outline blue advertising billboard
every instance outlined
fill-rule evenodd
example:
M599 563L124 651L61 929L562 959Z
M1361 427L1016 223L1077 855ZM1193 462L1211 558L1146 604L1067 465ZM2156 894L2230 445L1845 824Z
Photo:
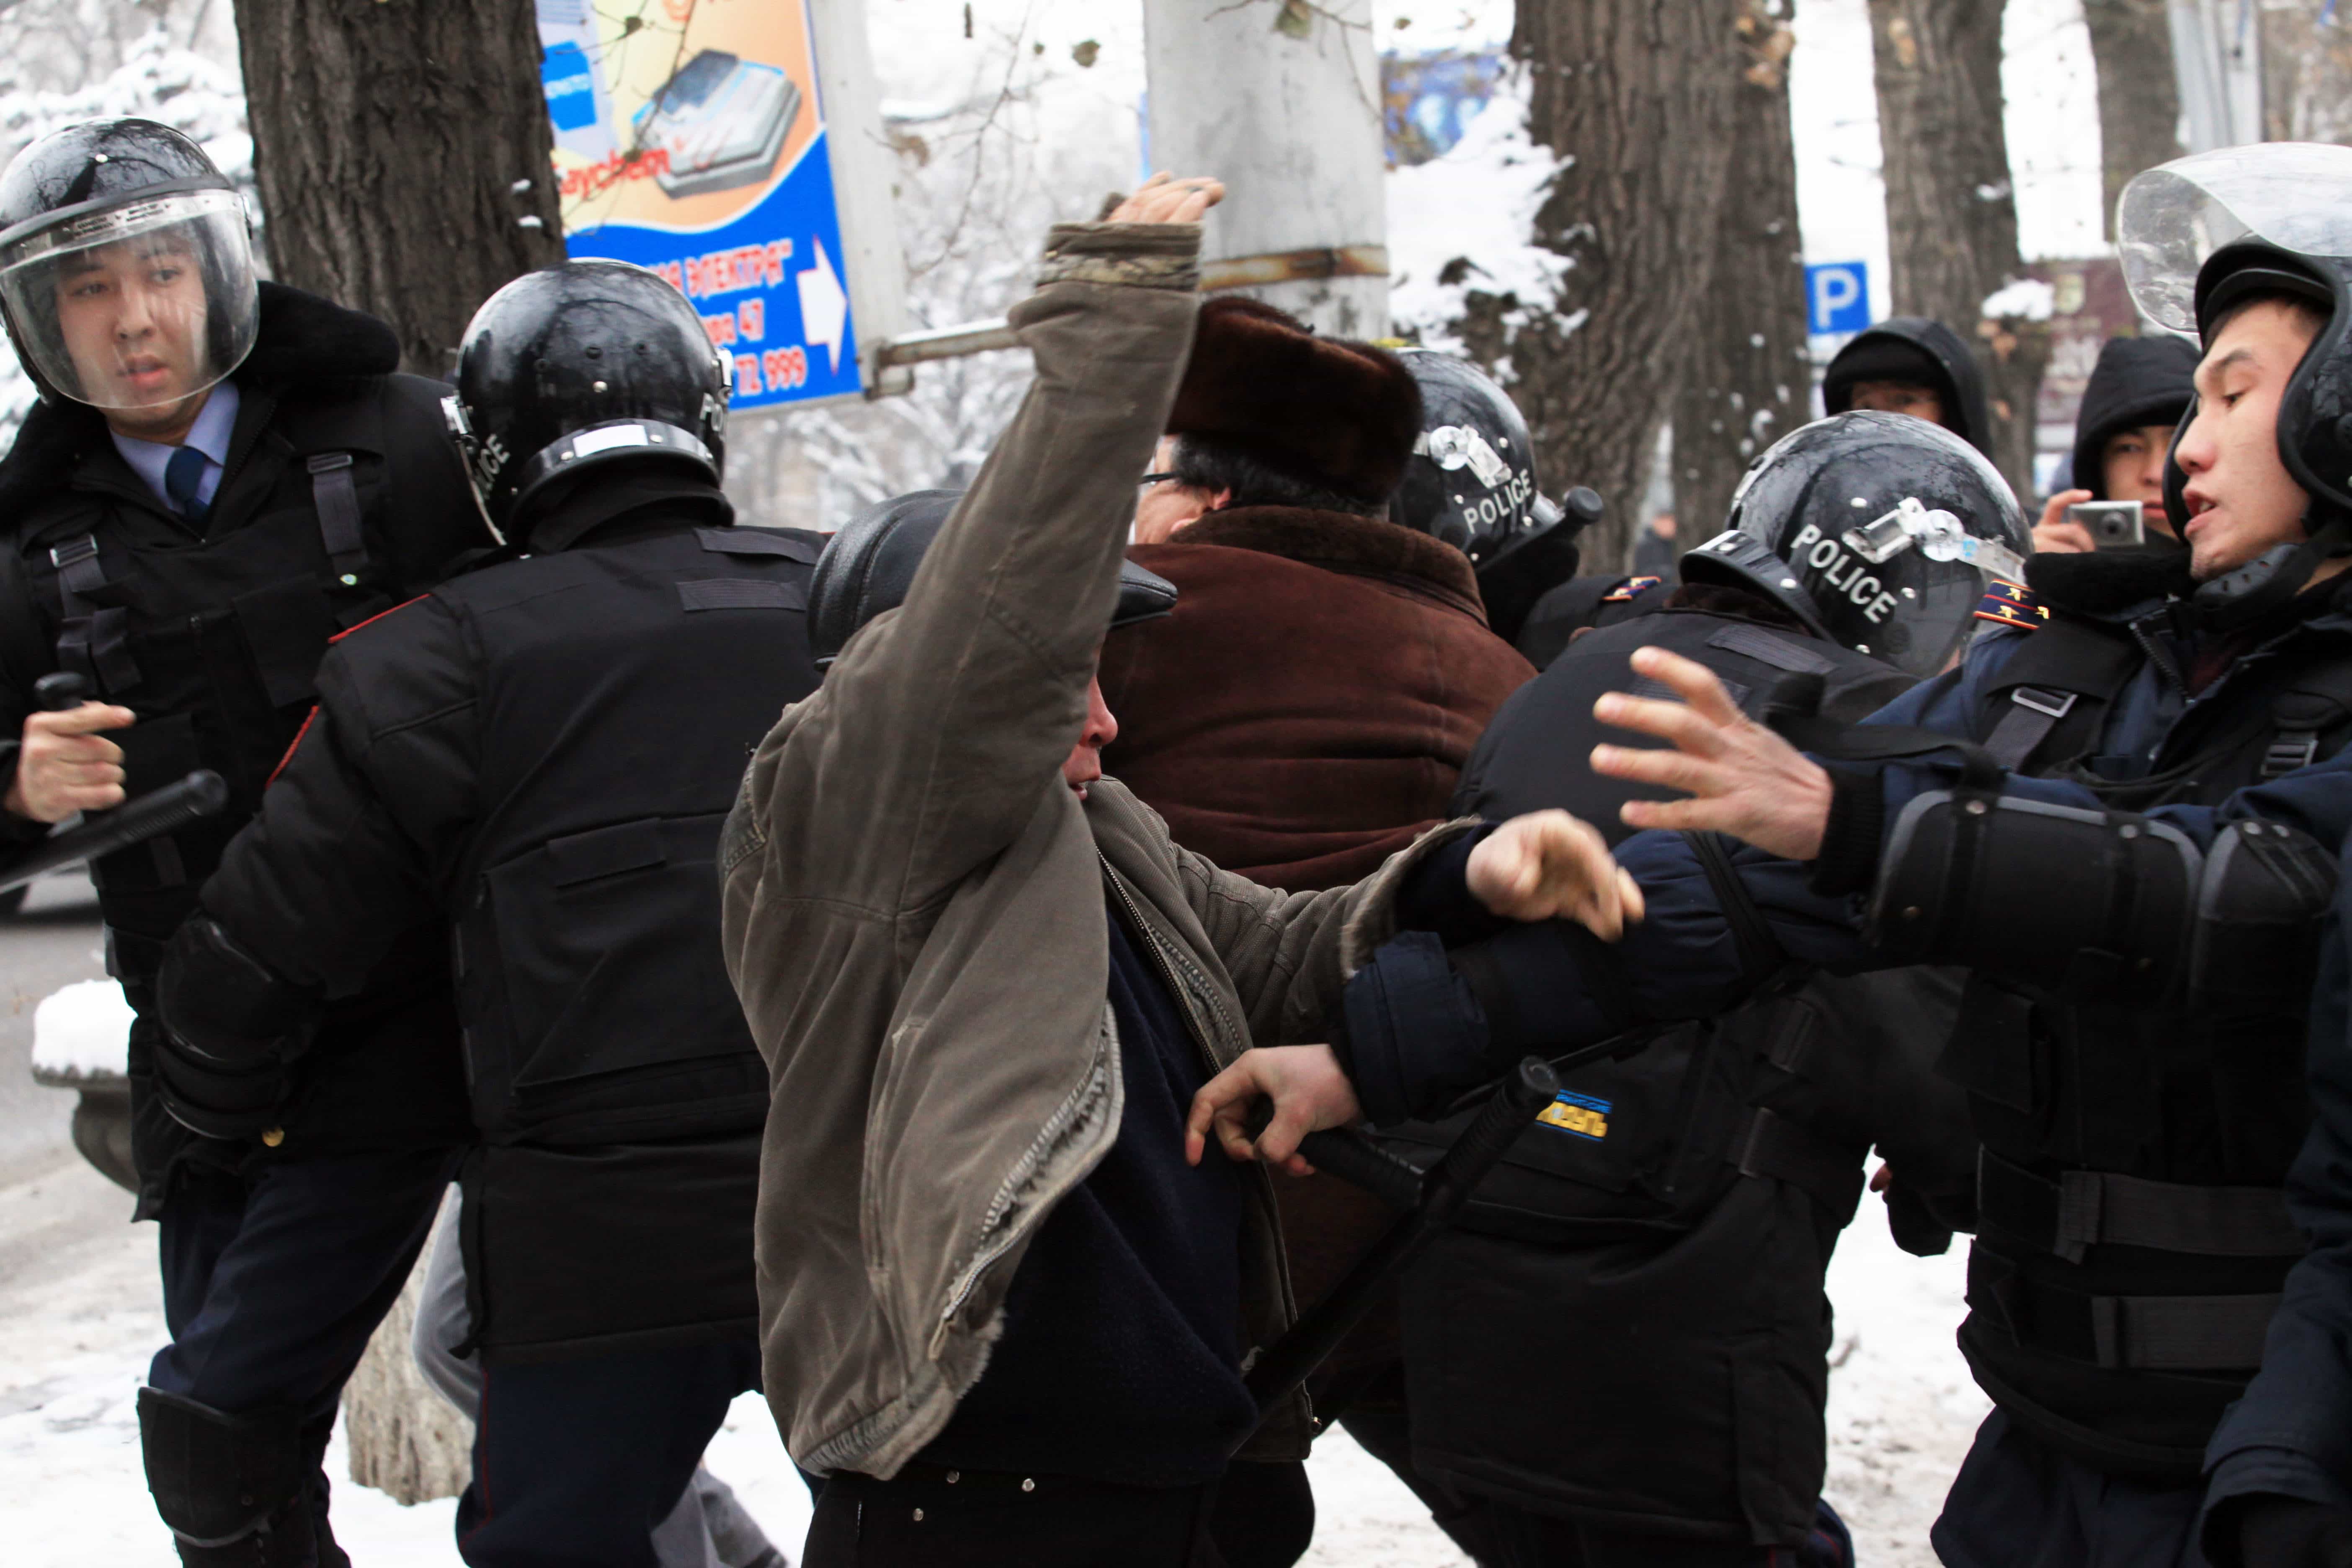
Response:
M736 410L770 407L860 392L858 353L808 0L725 5L657 0L637 8L599 8L589 0L536 0L545 95L555 139L554 163L568 254L629 261L661 273L695 304L713 343L732 358Z

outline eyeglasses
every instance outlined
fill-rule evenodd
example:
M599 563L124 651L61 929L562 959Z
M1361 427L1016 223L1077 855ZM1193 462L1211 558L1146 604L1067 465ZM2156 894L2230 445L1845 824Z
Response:
M1139 481L1139 489L1149 489L1160 483L1177 480L1180 476L1171 472L1156 472L1144 475Z

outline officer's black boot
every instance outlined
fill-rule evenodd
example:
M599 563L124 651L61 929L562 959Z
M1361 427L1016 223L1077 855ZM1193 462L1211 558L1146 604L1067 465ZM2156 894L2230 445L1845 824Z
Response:
M282 1407L237 1416L152 1388L140 1390L138 1409L147 1478L162 1520L172 1529L183 1563L189 1568L316 1568L320 1553L308 1479L315 1468L302 1438L300 1412Z

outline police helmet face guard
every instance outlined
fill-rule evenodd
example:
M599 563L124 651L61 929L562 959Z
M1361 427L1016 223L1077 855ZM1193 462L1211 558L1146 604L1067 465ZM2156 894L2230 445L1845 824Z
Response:
M1534 468L1532 442L1523 416L1503 389L1472 363L1434 349L1395 350L1420 388L1424 418L1402 484L1390 507L1391 521L1437 538L1483 563L1521 536L1549 526ZM1558 510L1549 509L1550 521L1558 521Z
M2268 142L2217 150L2174 161L2135 177L2117 202L2117 246L2135 305L2158 324L2208 340L2225 313L2238 302L2259 294L2284 294L2307 300L2326 315L2326 324L2302 357L2280 399L2277 440L2283 464L2323 515L2310 521L2352 523L2352 148L2312 143ZM2188 522L2178 457L2167 459L2166 506L2177 531ZM2196 415L2193 401L2176 432L2175 447Z
M44 393L110 411L166 409L199 395L233 373L251 351L258 331L258 294L247 214L237 193L194 142L167 127L142 121L113 121L67 127L26 147L0 175L0 313L26 369Z
M948 523L964 492L951 489L913 491L872 504L860 511L828 540L813 574L809 591L808 637L818 668L828 669L853 636L871 620L903 605L925 554ZM1114 628L1171 615L1178 598L1174 584L1132 562L1123 560L1110 626Z
M1793 612L1818 634L1924 679L1939 671L1966 640L1990 578L2020 582L2030 536L2013 495L1985 457L1952 432L1907 416L1853 410L1791 431L1756 460L1737 490L1725 531L1682 557L1684 581L1728 584L1763 595Z
M544 487L560 478L623 458L663 458L689 463L716 481L722 472L724 433L731 383L729 361L711 343L697 311L672 285L647 269L617 261L570 261L517 278L491 296L473 316L459 349L456 392L444 405L476 490L491 522L504 531Z

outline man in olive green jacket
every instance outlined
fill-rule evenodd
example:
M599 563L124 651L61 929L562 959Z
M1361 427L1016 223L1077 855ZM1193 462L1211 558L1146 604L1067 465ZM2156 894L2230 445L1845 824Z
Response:
M721 851L726 957L772 1079L756 1231L767 1396L794 1459L830 1479L810 1541L809 1563L1094 1563L1105 1557L1064 1549L1097 1519L1143 1519L1144 1493L1093 1484L1120 1478L1120 1432L1088 1433L1074 1473L1025 1473L1028 1433L1015 1459L924 1457L987 1370L1008 1315L1045 1313L1015 1279L1045 1222L1113 1152L1139 1081L1114 1016L1123 954L1144 954L1146 1016L1160 1008L1189 1060L1181 1099L1250 1046L1316 1038L1347 974L1391 932L1393 892L1416 858L1460 829L1442 826L1358 887L1295 897L1257 887L1173 846L1160 819L1098 772L1098 750L1115 731L1092 677L1116 592L1134 488L1180 388L1197 305L1198 213L1219 193L1213 182L1152 183L1106 222L1055 227L1036 292L1009 317L1037 368L1029 396L916 574L903 604L851 637L817 694L788 710L755 753ZM1619 910L1598 837L1551 814L1499 831L1474 857L1473 889L1517 919L1569 913L1612 934ZM1294 1317L1267 1176L1239 1166L1237 1296L1225 1379ZM1172 1487L1165 1539L1121 1536L1120 1562L1201 1563L1196 1508L1198 1487ZM1245 1457L1303 1457L1308 1415L1294 1397L1249 1437ZM1168 1181L1118 1239L1149 1245L1148 1225L1181 1230L1190 1197ZM1181 1159L1181 1104L1143 1162ZM958 1534L963 1503L986 1510L986 1549ZM1117 1411L1121 1389L1090 1391Z

